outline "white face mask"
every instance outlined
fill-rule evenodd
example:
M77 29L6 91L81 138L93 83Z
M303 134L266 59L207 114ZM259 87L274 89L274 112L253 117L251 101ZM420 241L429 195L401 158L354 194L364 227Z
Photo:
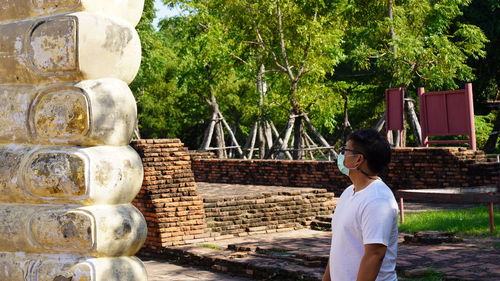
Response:
M349 168L344 165L345 156L342 152L341 154L338 154L337 161L337 167L339 168L340 172L347 176L349 176L350 169L351 170L357 169L357 167L353 168ZM352 156L356 156L354 155L349 155Z

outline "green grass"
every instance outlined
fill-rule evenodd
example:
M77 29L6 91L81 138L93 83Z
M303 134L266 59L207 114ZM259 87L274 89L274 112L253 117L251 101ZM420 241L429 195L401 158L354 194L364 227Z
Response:
M444 277L444 274L438 271L431 269L421 271L408 273L402 273L398 274L398 280L403 281L442 281Z
M224 248L220 246L211 244L199 244L198 246L211 249L216 250L223 250Z
M399 232L411 232L427 230L454 232L462 236L485 237L483 236L494 237L500 237L500 213L498 208L496 205L494 212L495 224L495 231L492 233L489 232L489 223L488 206L477 207L457 210L441 211L430 211L419 213L405 213L405 223L400 225L399 228Z

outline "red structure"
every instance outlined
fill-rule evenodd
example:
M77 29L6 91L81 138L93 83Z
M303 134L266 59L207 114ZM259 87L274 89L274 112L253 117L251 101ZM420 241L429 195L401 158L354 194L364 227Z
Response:
M387 110L386 121L386 126L387 130L404 130L404 100L405 88L393 88L385 90L385 94Z
M404 104L405 88L391 88L385 90L386 108L386 126L387 136L389 139L389 133L391 130L396 131L399 135L401 132L404 128L404 118L405 114L404 109ZM400 146L402 146L403 139L400 136Z
M432 92L425 92L424 88L419 88L418 92L420 103L420 121L422 129L422 138L423 144L426 148L431 144L468 143L471 150L476 150L476 142L474 120L474 113L472 95L472 83L467 83L464 89L448 91ZM465 140L429 140L429 136L447 136L450 135L466 135L470 137Z

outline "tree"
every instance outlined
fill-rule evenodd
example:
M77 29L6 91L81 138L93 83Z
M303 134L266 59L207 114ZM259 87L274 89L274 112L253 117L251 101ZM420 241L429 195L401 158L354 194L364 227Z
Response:
M256 77L261 65L265 66L266 78L271 81L270 92L286 98L290 111L287 129L281 134L284 138L282 149L286 148L291 132L291 127L295 130L294 145L294 159L301 158L301 151L304 132L304 123L309 125L313 132L317 132L307 116L307 109L315 103L325 90L321 85L327 72L332 71L334 66L342 59L341 41L344 23L339 16L341 8L338 3L334 5L326 1L307 1L303 2L288 0L273 1L265 0L256 0L222 1L207 0L203 1L175 1L184 3L188 9L194 9L198 15L207 14L233 37L229 37L230 44L225 44L217 50L224 50L226 45L232 47L225 52L244 61L252 61L250 65ZM329 146L322 137L323 145ZM240 53L230 52L237 49ZM245 56L250 59L240 59Z
M160 31L164 36L169 45L176 53L180 60L178 66L179 70L177 84L186 96L191 96L204 104L199 106L198 110L203 116L199 120L207 119L207 115L212 117L207 121L201 149L209 149L213 134L215 135L217 144L215 148L220 157L226 157L226 139L224 131L229 133L230 140L240 153L238 141L228 123L225 112L230 112L229 116L235 119L241 119L242 107L245 103L245 99L250 98L252 90L248 80L244 77L245 72L239 57L233 54L231 39L227 35L225 27L212 16L200 8L189 16L162 20Z
M422 86L434 90L440 90L457 88L459 84L470 81L474 79L473 69L467 64L470 59L478 59L485 56L484 46L487 40L483 32L476 26L459 21L463 8L469 4L471 0L448 0L444 1L420 0L407 0L403 1L385 0L374 1L356 0L346 11L350 24L346 34L349 39L344 46L346 50L348 59L344 62L343 68L345 72L334 78L338 81L343 80L341 75L354 77L358 83L362 78L369 85L378 85L378 98L374 99L373 108L381 108L375 104L383 101L383 88L400 87L408 88L410 93ZM348 78L347 82L352 83Z
M131 88L135 95L138 103L138 107L139 127L142 135L147 138L166 137L173 137L178 136L182 128L182 124L179 120L180 110L177 106L180 94L179 90L176 86L176 75L178 60L175 53L168 47L164 36L154 28L153 21L155 17L154 0L146 0L142 18L137 28L142 44L142 60L141 67L137 76L131 85Z

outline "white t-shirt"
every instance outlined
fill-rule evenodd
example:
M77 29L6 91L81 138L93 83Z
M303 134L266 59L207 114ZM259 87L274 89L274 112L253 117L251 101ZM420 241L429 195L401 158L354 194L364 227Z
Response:
M332 220L332 240L330 254L330 272L332 281L356 281L360 263L364 253L364 244L383 244L388 247L376 281L393 281L398 279L395 271L397 252L398 230L398 205L390 188L381 180L377 179L362 190L354 193L354 185L349 186L342 194L337 204Z

